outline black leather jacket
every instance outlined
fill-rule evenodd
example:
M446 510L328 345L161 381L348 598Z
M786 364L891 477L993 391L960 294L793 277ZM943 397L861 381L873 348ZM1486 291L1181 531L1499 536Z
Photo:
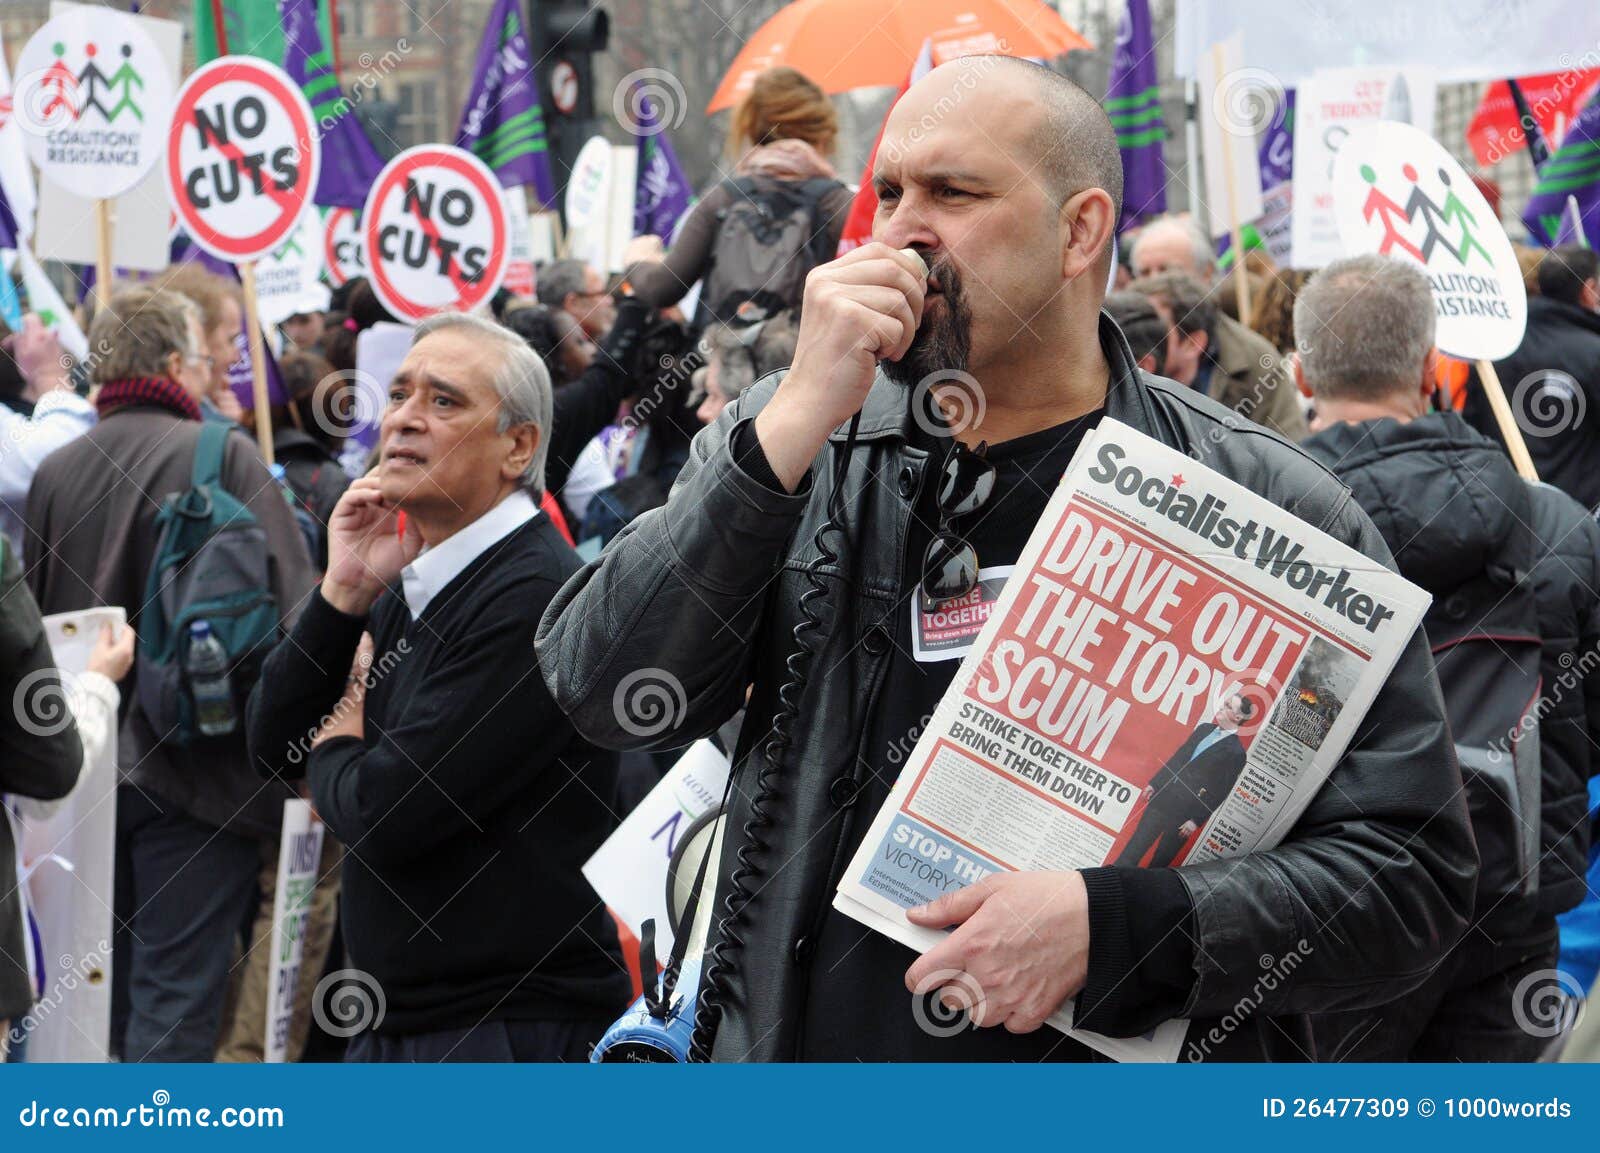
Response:
M1344 477L1387 541L1396 542L1402 573L1434 594L1457 620L1473 620L1486 606L1467 594L1468 581L1504 554L1514 529L1527 530L1537 542L1532 570L1543 646L1541 698L1538 702L1541 766L1539 887L1533 905L1548 916L1564 912L1583 900L1589 858L1588 781L1600 768L1600 676L1593 667L1600 645L1600 528L1577 502L1550 485L1524 483L1498 446L1453 413L1433 413L1404 424L1389 420L1332 426L1303 444L1307 451ZM1486 912L1509 915L1511 901Z
M1477 858L1431 657L1419 629L1331 778L1278 849L1179 870L1196 910L1195 980L1185 1012L1194 1041L1224 1014L1237 1020L1202 1050L1211 1057L1307 1059L1315 1056L1306 1013L1382 1003L1413 989L1462 932L1473 904ZM671 748L715 731L753 692L735 761L740 770L721 867L718 910L747 814L756 764L743 763L769 731L798 613L846 430L838 429L797 494L773 492L739 469L729 437L771 398L776 380L753 385L698 437L667 505L636 520L562 590L543 620L537 639L541 667L554 696L583 735L601 746ZM909 446L907 393L880 376L868 396L844 482L848 543L825 573L834 585L823 648L817 653L762 854L759 891L747 909L738 969L727 989L715 1054L721 1059L786 1060L797 1056L809 973L802 941L820 920L853 845L842 843L838 779L859 776L869 724L891 658L892 614L900 610L907 527L928 454ZM1112 366L1105 413L1211 466L1391 568L1384 542L1341 483L1285 440L1171 381L1140 373L1119 330L1102 316L1102 342ZM672 725L656 713L641 724L636 694L665 681Z

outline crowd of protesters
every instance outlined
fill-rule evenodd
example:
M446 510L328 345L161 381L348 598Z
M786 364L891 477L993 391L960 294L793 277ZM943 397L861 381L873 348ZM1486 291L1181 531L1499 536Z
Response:
M826 895L894 778L871 742L916 728L954 671L908 658L902 609L928 576L903 560L957 524L991 565L1014 561L1070 453L1101 415L1207 440L1209 466L1263 490L1432 593L1429 635L1490 620L1514 589L1526 595L1547 683L1577 668L1579 684L1541 718L1538 788L1509 796L1451 754L1452 692L1419 636L1372 707L1369 726L1282 847L1212 870L1093 868L1048 894L1012 889L1020 906L1069 910L1034 934L1060 957L1052 1004L1075 993L1086 1027L1133 1036L1170 1017L1219 1017L1249 991L1258 958L1310 934L1318 951L1218 1057L1537 1060L1551 1047L1516 1020L1518 984L1553 968L1586 901L1600 700L1600 542L1594 419L1529 441L1546 486L1516 476L1470 370L1436 354L1428 283L1410 267L1371 256L1300 274L1251 251L1223 276L1212 241L1182 216L1127 231L1112 256L1122 183L1113 134L1096 101L1051 71L1008 60L879 171L877 241L831 262L853 193L834 173L834 108L818 86L788 68L763 74L733 118L729 173L707 188L671 245L646 237L617 276L570 258L538 267L536 297L497 296L491 315L441 316L419 325L392 380L362 381L360 333L394 320L359 278L274 333L284 394L271 411L274 465L262 462L251 409L229 384L244 316L238 284L192 264L111 294L87 327L93 357L73 374L54 336L31 315L0 355L0 694L56 682L40 616L114 604L128 611L73 682L74 716L42 737L21 713L0 718L0 785L21 820L46 814L117 731L113 1055L123 1060L261 1060L282 802L305 796L328 830L307 922L288 1055L366 1060L580 1060L633 996L625 939L579 870L680 749L749 706L735 761L749 759L771 729L797 623L795 585L833 490L818 461L832 431L864 405L863 440L843 480L865 532L824 674L797 721L806 763L772 852L784 858L723 1004L718 1058L1086 1059L1019 995L1004 1024L943 1039L917 1031L899 979L912 955L826 908ZM165 723L167 674L152 603L190 595L153 577L211 453L209 484L249 521L230 555L266 638L235 666L226 724ZM1531 264L1529 337L1499 369L1508 386L1539 374L1572 405L1600 404L1600 272L1594 251L1569 247ZM904 419L908 385L944 367L969 371L988 393L989 506L951 513L934 482L966 453ZM9 824L0 821L0 1020L22 1020L35 997ZM382 1023L345 1042L313 1028L312 993L326 972L370 974L387 1002ZM639 668L670 671L689 698L666 737L618 729L614 693ZM896 106L905 124L966 76L963 61L937 68ZM370 448L353 438L358 389L374 388L382 423ZM1538 828L1533 859L1515 859L1498 805ZM1042 142L1071 136L1074 155L1036 166ZM955 905L922 915L931 926L989 914ZM5 1028L0 1049L26 1058L26 1030ZM1238 279L1249 278L1253 308L1240 317Z

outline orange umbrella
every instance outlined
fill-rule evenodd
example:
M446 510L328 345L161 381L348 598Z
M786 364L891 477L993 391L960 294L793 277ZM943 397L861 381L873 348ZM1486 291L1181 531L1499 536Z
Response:
M708 115L736 105L748 91L757 73L784 64L800 71L831 95L866 87L900 85L925 40L932 40L935 63L970 54L996 53L1052 59L1074 49L1094 47L1041 0L796 0L769 19L741 49L708 106Z

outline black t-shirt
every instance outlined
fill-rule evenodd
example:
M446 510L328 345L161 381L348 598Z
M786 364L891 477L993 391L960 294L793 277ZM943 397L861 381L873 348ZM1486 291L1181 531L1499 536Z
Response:
M828 906L815 936L799 1057L810 1060L1079 1061L1093 1059L1091 1051L1048 1025L1028 1035L1014 1035L1001 1028L961 1028L928 997L915 1009L902 981L916 953ZM1177 1016L1193 983L1192 906L1173 869L1102 868L1082 870L1089 896L1090 945L1089 974L1077 1006L1080 1022L1126 1036ZM860 771L860 790L846 817L842 863L852 858L959 664L959 652L940 662L914 659L912 607L919 597L923 557L939 527L938 482L954 441L913 426L911 445L927 452L907 534L903 585L894 613L894 654L871 719L878 756ZM973 545L981 570L1014 565L1083 438L1104 415L1101 409L1063 424L986 448L985 455L997 468L994 489L985 505L951 527ZM748 420L735 428L731 448L741 468L768 487L780 488Z
M911 950L830 908L817 939L804 1031L803 1057L819 1060L1085 1060L1084 1048L1049 1026L1023 1037L1000 1028L962 1029L947 1036L948 1013L926 1004L914 1013L902 977L916 956ZM888 796L898 772L959 666L959 652L941 661L914 659L912 607L918 602L923 557L940 524L937 500L940 477L955 440L931 436L918 427L912 445L928 452L913 510L906 545L905 582L896 610L893 631L895 649L872 721L879 756L861 770L861 786L846 834L849 860ZM1062 424L986 448L985 456L997 469L993 493L983 507L951 526L974 547L982 570L1015 564L1085 434L1099 422L1101 410Z

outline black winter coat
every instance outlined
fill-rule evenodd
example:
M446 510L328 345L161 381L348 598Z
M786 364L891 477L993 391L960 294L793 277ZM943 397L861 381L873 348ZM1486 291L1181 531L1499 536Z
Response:
M1344 480L1390 546L1402 573L1445 604L1475 575L1506 552L1511 536L1526 524L1535 540L1533 573L1542 642L1540 719L1541 813L1538 909L1554 915L1582 900L1588 859L1587 781L1600 767L1600 550L1600 527L1577 503L1552 486L1522 481L1498 447L1453 413L1433 413L1406 424L1388 420L1333 426L1301 444Z

